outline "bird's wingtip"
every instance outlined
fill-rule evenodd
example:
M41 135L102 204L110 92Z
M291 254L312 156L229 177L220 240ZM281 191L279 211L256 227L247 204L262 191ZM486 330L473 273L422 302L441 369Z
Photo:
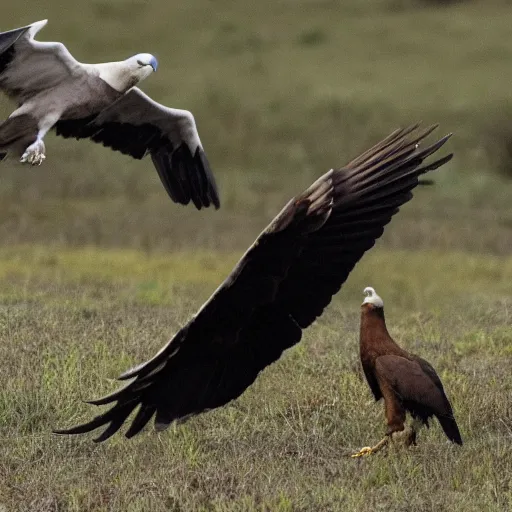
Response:
M44 19L33 23L29 26L29 37L33 37L48 23L48 19Z
M48 19L44 19L35 22L30 25L31 27L35 27L40 29L41 28L45 26L48 22Z
M68 430L69 429L52 429L52 434L57 435L66 435L70 433Z

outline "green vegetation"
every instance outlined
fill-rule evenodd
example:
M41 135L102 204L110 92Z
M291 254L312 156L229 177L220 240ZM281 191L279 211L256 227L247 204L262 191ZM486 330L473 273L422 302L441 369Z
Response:
M512 509L512 371L512 182L510 94L512 51L509 1L463 1L447 7L414 0L296 0L241 2L194 0L186 2L96 0L74 5L29 0L4 8L2 31L47 17L50 21L40 38L63 40L79 60L92 62L122 58L142 50L157 54L161 67L142 87L160 102L192 110L220 186L222 209L200 211L171 204L149 161L133 161L90 143L47 138L48 159L37 169L6 162L0 165L0 428L0 509L40 511L240 511L375 511L504 511ZM448 147L456 152L455 160L434 175L435 186L422 188L390 225L376 247L361 262L321 319L304 334L303 342L265 372L238 401L156 435L151 429L129 442L120 435L97 447L87 438L54 437L49 431L90 418L98 410L80 401L110 392L117 374L152 355L190 317L229 272L239 256L288 199L332 166L341 165L396 127L419 120L442 123L440 133L456 132ZM382 405L373 403L358 362L359 307L364 286L373 285L384 298L390 332L404 347L425 357L437 368L453 403L466 445L460 448L449 445L437 424L420 433L419 447L353 461L347 454L380 439L385 427ZM5 116L12 106L2 101Z
M239 255L199 252L151 256L136 251L27 249L23 247L1 251L2 288L0 318L0 356L3 362L0 420L4 426L0 455L1 497L11 507L29 504L31 510L373 510L379 505L394 510L506 510L512 503L512 460L508 455L512 419L510 363L512 358L511 296L512 258L453 253L375 250L366 257L321 320L305 333L303 343L288 352L280 362L268 369L238 401L157 435L150 429L130 442L119 436L98 447L88 438L52 437L49 429L82 421L97 412L80 401L104 394L117 385L110 380L132 365L152 355L212 291ZM360 371L357 348L359 312L363 286L372 283L384 296L391 333L413 351L428 357L438 370L453 401L466 444L462 449L449 445L437 424L421 434L418 448L356 461L347 456L353 451L380 438L384 428L382 406L374 404Z

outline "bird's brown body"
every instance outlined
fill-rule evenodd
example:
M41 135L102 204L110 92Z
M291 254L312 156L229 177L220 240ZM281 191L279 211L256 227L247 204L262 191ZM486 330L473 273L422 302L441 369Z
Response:
M363 370L371 390L376 400L384 399L387 427L386 436L391 437L395 433L404 431L407 411L416 420L428 426L428 420L433 416L437 417L447 437L454 443L462 444L462 439L452 409L441 382L433 367L425 360L401 348L390 336L386 326L383 307L365 301L361 307L360 342L360 354ZM408 439L410 443L415 443L416 431L412 428ZM380 297L376 296L380 302Z
M387 434L389 435L396 431L404 430L405 411L396 398L392 388L385 379L380 379L376 368L377 358L387 355L393 355L409 359L409 354L399 347L390 336L385 325L383 310L375 308L366 303L362 308L360 332L360 354L362 366L368 383L376 400L384 398L386 419L388 426Z

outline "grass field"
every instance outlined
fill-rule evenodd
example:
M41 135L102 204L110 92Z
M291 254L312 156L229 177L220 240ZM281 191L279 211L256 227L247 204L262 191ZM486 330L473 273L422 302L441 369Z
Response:
M160 102L192 110L221 190L222 209L216 212L172 205L149 161L136 162L89 143L47 138L47 159L39 169L2 161L0 180L0 510L57 511L445 511L506 511L512 509L512 180L510 84L512 80L511 5L506 1L467 1L444 7L421 0L293 0L246 2L191 0L187 2L83 1L79 10L70 3L28 1L4 4L2 31L44 18L51 20L39 38L62 40L79 60L91 62L120 59L143 50L157 54L161 67L142 87ZM71 438L52 436L49 431L87 419L97 411L81 402L116 388L115 376L151 355L192 315L228 273L240 255L287 200L328 169L344 163L394 128L420 120L441 123L441 132L456 132L449 145L457 153L453 161L435 175L436 186L421 189L388 227L381 241L359 264L324 315L305 334L302 342L266 371L238 401L158 434L150 429L129 442L119 435L97 447L89 437ZM389 329L399 343L429 360L438 371L452 401L465 443L460 449L447 442L437 424L420 434L418 447L354 461L348 454L381 438L385 428L382 404L374 404L358 362L359 305L366 285L372 285L384 298ZM1 111L6 116L12 107L3 99Z

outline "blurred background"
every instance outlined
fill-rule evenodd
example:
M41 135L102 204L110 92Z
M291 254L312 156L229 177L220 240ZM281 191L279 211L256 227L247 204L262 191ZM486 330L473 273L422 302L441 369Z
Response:
M4 10L1 29L15 28L46 17L50 21L37 38L62 41L80 62L118 61L141 51L156 54L161 67L142 86L143 90L165 105L192 110L201 138L219 184L223 209L217 212L173 205L167 197L149 158L139 162L87 141L62 140L51 134L47 138L47 159L39 169L8 161L0 167L0 238L4 245L24 243L109 246L166 250L189 245L216 248L245 248L287 200L327 170L343 164L399 126L418 122L441 123L437 135L455 132L446 149L457 153L452 163L435 174L436 188L420 192L382 243L406 248L423 246L509 254L512 247L512 108L510 98L512 71L511 5L509 1L375 0L290 0L247 2L192 0L185 2L104 0L68 2L25 0ZM13 107L3 98L1 113L6 117Z

